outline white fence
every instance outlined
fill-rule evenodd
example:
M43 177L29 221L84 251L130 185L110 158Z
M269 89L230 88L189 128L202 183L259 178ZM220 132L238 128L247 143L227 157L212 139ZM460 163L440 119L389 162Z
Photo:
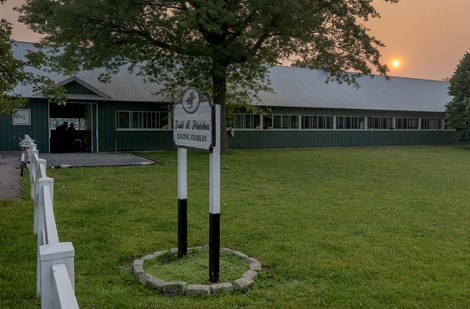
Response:
M46 160L39 158L39 154L36 143L27 134L24 139L27 140L31 189L31 197L34 202L34 227L33 231L37 236L37 295L41 297L41 308L65 308L70 309L79 308L74 291L74 249L71 242L60 242L58 234L53 210L54 186L54 179L47 177L46 168Z

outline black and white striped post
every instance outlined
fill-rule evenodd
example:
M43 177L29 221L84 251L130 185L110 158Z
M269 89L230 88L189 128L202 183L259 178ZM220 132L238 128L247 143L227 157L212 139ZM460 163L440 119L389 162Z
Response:
M187 253L187 149L182 148L178 148L178 258L184 257Z
M210 155L210 190L209 195L210 205L209 218L210 216L209 225L209 278L210 282L215 283L219 281L219 271L220 249L220 138L221 132L219 122L220 124L220 105L215 105L215 144Z

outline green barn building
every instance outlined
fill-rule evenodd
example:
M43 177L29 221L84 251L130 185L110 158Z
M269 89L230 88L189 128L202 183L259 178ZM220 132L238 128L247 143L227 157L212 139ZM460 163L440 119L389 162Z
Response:
M334 82L325 83L328 74L323 71L280 66L270 68L269 77L274 92L260 92L260 100L252 103L257 105L264 111L258 115L240 112L229 115L228 141L231 148L263 148L333 146L428 144L449 144L455 142L454 131L445 127L445 106L451 99L448 94L448 82L395 77L387 80L382 76L358 78L359 88ZM102 152L173 149L171 118L172 103L160 96L153 95L161 88L156 84L146 82L143 77L131 73L126 69L121 70L107 83L99 82L98 77L104 70L98 70L82 71L72 77L53 73L44 73L67 90L69 100L65 106L48 103L39 92L34 92L32 87L22 86L15 87L15 93L28 98L28 103L13 116L0 116L0 151L18 150L18 139L27 134L37 140L40 152L62 152L67 151ZM16 58L22 58L28 50L36 49L31 43L16 42L13 49ZM72 135L65 133L64 122L73 124L75 129Z

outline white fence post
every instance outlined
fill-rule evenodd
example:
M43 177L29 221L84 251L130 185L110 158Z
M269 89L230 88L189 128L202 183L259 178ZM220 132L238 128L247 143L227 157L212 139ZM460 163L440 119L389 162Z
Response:
M34 216L33 233L36 234L37 232L37 217L36 196L36 191L37 173L36 175L37 170L37 166L36 157L38 154L38 150L34 149L32 151L32 156L30 159L30 178L31 190L30 188L31 194L31 199L33 200L34 206Z
M54 178L45 177L38 180L38 193L37 198L38 218L37 231L38 237L46 229L45 224L45 207L44 203L45 203L44 193L43 191L45 186L49 187L52 206L53 204L53 198L54 182ZM44 239L40 242L38 242L38 246L46 244L46 239Z
M55 300L54 302L53 287L53 273L52 266L58 264L65 264L72 288L74 288L74 249L71 242L66 242L62 243L59 243L48 245L39 246L41 275L41 307L44 309L54 308Z
M49 186L51 194L51 201L53 201L53 189L54 179L46 177L37 180L38 184L38 193L35 204L36 205L35 210L38 209L35 213L37 216L35 222L37 222L37 228L36 232L37 236L37 249L38 247L37 256L37 294L39 297L41 290L41 282L40 280L41 276L40 259L40 255L39 250L40 246L45 245L47 240L45 222L46 224L45 214L44 195L43 191L45 186Z
M36 160L36 156L40 154L39 153L34 144L34 148L31 152L30 163L30 173L31 193L31 199L34 199L35 197L35 189L36 171L37 167L36 164L37 164Z
M28 168L29 168L32 156L32 152L33 148L35 150L37 149L36 145L32 139L28 140L27 151L27 158L26 163Z
M35 161L35 169L34 184L32 184L32 188L34 185L34 199L33 197L34 205L34 224L33 229L34 227L34 233L36 234L38 230L38 210L39 188L39 179L42 177L46 177L46 175L41 175L41 165L43 165L45 170L47 161L43 159L38 159L36 160ZM33 187L32 190L33 192Z

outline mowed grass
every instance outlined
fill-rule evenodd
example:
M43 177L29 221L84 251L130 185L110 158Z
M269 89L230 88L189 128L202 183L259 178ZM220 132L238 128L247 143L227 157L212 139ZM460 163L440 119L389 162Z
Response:
M83 168L48 170L49 176L55 179L55 212L61 241L71 241L75 248L76 293L81 308L402 308L470 308L470 148L454 146L420 146L413 147L324 148L273 150L234 150L222 157L221 226L221 246L236 249L256 258L261 262L263 269L252 288L244 293L201 299L183 297L165 298L142 286L131 272L132 261L149 253L177 246L177 180L176 151L145 153L166 163L147 167ZM0 308L28 308L40 306L35 296L35 275L36 257L35 238L32 233L33 209L31 200L0 203ZM209 161L208 154L189 152L188 173L188 216L189 246L193 247L208 243L208 220Z

